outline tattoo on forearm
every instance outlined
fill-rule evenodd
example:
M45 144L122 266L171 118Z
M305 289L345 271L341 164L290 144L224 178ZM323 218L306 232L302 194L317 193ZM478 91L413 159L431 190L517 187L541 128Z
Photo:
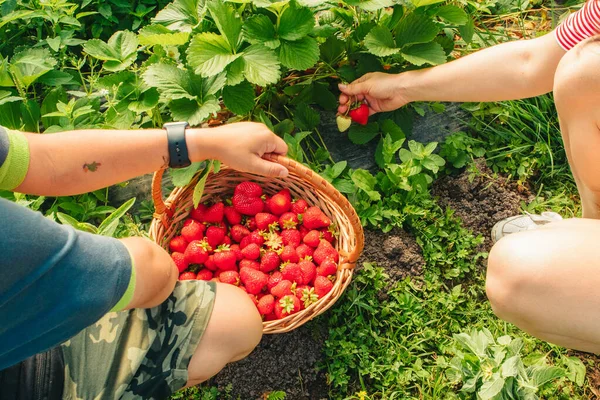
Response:
M85 163L83 166L84 173L89 171L92 172L96 172L98 169L102 164L94 161L94 162L87 164L89 163Z

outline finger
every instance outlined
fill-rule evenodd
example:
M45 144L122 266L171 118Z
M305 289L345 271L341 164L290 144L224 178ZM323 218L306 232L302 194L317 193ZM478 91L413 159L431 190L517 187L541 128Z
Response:
M339 102L342 106L343 105L347 103L348 103L349 99L350 98L346 95L342 93L339 97Z
M338 113L341 114L346 114L347 110L348 110L348 106L346 105L342 105L338 107Z
M270 153L274 153L278 154L283 155L287 154L288 148L288 146L284 140L278 136L274 135L274 145L273 149L268 152Z
M286 178L289 172L283 165L274 162L268 161L258 157L254 157L250 165L250 169L248 172L254 173L265 176L270 177L275 177Z

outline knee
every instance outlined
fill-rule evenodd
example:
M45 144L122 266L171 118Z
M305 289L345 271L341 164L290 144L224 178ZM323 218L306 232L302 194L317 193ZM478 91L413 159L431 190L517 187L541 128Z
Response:
M528 253L527 243L521 238L522 234L514 234L506 237L496 243L489 254L486 280L486 292L488 299L495 314L502 319L514 323L518 320L519 314L519 299L525 289L525 285L528 280L527 260L531 257Z
M557 68L554 79L554 94L557 101L561 101L563 99L571 101L575 99L580 99L585 101L585 94L597 94L600 87L600 75L597 74L600 69L600 36L595 36L580 43L575 47L564 55Z
M221 326L225 329L222 330L223 339L228 345L228 362L238 361L248 356L261 341L263 329L262 320L254 304L247 294L238 288L227 284L218 284L217 293L220 298L224 301L219 308L219 319L227 322Z

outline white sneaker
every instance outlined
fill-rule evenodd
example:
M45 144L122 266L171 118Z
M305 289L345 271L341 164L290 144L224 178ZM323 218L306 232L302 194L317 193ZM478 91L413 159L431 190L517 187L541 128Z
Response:
M560 215L554 212L542 212L541 215L526 213L525 214L507 218L495 224L491 232L491 237L494 244L503 237L509 234L535 229L543 225L554 222L559 221L563 219Z

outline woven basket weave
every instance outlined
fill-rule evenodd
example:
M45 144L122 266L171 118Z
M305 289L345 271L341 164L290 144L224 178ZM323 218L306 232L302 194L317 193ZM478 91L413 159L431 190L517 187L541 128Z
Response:
M217 174L210 174L207 180L201 202L205 202L220 198L231 197L237 184L250 179L260 184L267 195L271 195L286 187L290 190L293 197L304 198L309 204L319 206L338 228L339 236L334 244L340 255L340 261L333 289L324 297L304 310L281 319L262 323L264 333L284 333L294 329L322 313L332 306L350 283L356 262L362 251L364 244L364 235L360 219L347 199L328 182L310 169L297 162L282 156L268 155L267 159L285 166L289 171L289 175L285 179L269 178L248 173L239 172L223 166ZM152 195L156 210L150 229L150 237L167 250L169 242L178 233L193 207L192 197L194 188L199 178L198 173L187 187L175 189L164 202L161 185L164 169L154 173L152 185Z

